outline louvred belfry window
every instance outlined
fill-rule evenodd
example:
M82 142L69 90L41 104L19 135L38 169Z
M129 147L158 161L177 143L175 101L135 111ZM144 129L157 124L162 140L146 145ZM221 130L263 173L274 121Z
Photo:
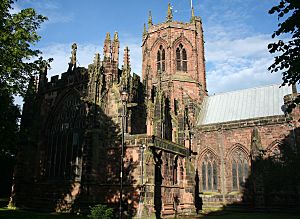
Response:
M161 44L157 53L157 71L159 71L164 72L165 70L165 50Z
M179 44L178 48L176 50L176 61L177 71L187 71L187 54L186 50L183 46L182 44Z

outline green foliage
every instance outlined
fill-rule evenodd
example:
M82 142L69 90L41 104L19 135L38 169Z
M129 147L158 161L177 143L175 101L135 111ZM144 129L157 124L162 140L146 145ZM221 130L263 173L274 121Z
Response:
M18 125L17 123L19 119L20 115L20 111L18 106L14 105L13 101L13 97L7 92L0 92L0 125L0 155L3 156L11 156L15 154L16 147L17 141Z
M281 0L279 5L272 7L269 11L270 14L278 13L278 20L284 20L278 23L278 29L273 33L272 38L283 36L283 39L280 39L276 42L268 45L269 52L279 54L275 58L274 63L267 69L273 72L282 71L283 79L282 86L287 85L291 85L299 83L300 77L300 12L300 0ZM289 111L297 105L300 101L299 95L294 102L289 106ZM285 38L288 35L290 39Z
M113 218L113 209L108 207L105 205L98 204L98 205L93 206L95 207L90 207L91 211L90 209L90 215L88 215L89 218L94 219L109 219Z
M40 66L43 61L42 57L40 55L42 51L32 48L41 37L37 34L37 30L40 26L47 18L36 13L34 9L30 8L24 9L15 14L11 14L12 5L16 0L2 0L0 3L0 86L0 90L1 94L5 90L11 94L19 94L24 95L29 80L34 73L38 72Z

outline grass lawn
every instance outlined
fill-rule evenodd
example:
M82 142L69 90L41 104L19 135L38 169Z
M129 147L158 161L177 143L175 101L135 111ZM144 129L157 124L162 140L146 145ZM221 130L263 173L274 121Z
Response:
M0 218L10 219L87 219L87 217L81 216L72 215L66 214L48 213L41 213L28 211L18 210L12 210L5 208L0 208Z
M300 213L296 214L288 213L282 213L278 212L274 213L252 212L243 213L239 212L222 211L218 212L208 215L200 215L197 217L181 217L177 219L235 219L300 219ZM87 216L80 216L64 214L50 213L41 213L28 211L18 210L12 210L5 208L0 208L0 219L37 219L87 219Z
M197 218L202 219L299 219L300 217L300 213L286 213L274 212L270 213L258 212L246 212L244 213L240 212L223 211L219 212L216 212L212 214L206 215L202 215L198 217L195 217L195 219ZM191 217L182 217L184 218L179 218L182 219L191 219Z

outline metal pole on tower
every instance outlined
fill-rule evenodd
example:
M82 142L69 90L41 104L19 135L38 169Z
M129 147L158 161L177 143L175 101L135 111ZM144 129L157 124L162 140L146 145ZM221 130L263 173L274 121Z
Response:
M193 7L193 0L191 0L191 10Z

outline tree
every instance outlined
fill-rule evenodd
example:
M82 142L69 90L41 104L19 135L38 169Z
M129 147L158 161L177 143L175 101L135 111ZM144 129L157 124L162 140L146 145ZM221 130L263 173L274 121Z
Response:
M0 155L11 156L15 155L15 147L17 142L17 138L16 138L18 130L18 122L20 115L20 111L18 106L14 105L12 96L6 92L7 93L4 92L0 93L0 119L1 123L0 128Z
M300 83L300 0L281 0L279 4L273 7L269 10L269 14L277 13L278 20L284 19L283 21L278 23L278 28L272 35L272 39L279 36L283 37L276 42L269 44L268 47L270 53L277 53L280 55L275 56L275 62L267 69L273 72L282 71L283 78L282 76L283 81L282 86L289 85L295 85L296 83ZM300 103L300 97L298 96L293 101L288 108L289 112L293 108Z
M18 141L19 131L19 127L18 123L20 116L20 110L14 103L13 95L20 95L25 96L26 90L30 79L39 71L40 67L47 63L41 56L41 52L33 47L40 38L36 31L47 18L36 13L34 9L30 8L22 10L17 13L12 13L13 5L16 0L1 0L0 3L0 162L1 166L0 170L0 196L4 195L8 195L10 191L13 168Z
M8 93L14 95L19 94L24 96L29 81L33 74L37 73L39 69L39 66L43 60L41 56L41 51L32 48L41 37L37 34L37 30L40 26L47 18L36 13L34 9L30 8L24 9L18 13L12 14L11 11L13 8L12 4L17 0L2 0L0 3L0 93Z
M8 197L10 193L12 178L13 169L15 161L16 147L18 140L18 130L19 132L18 122L20 115L20 111L18 106L14 105L12 95L6 92L1 92L0 95L0 155L0 197Z

